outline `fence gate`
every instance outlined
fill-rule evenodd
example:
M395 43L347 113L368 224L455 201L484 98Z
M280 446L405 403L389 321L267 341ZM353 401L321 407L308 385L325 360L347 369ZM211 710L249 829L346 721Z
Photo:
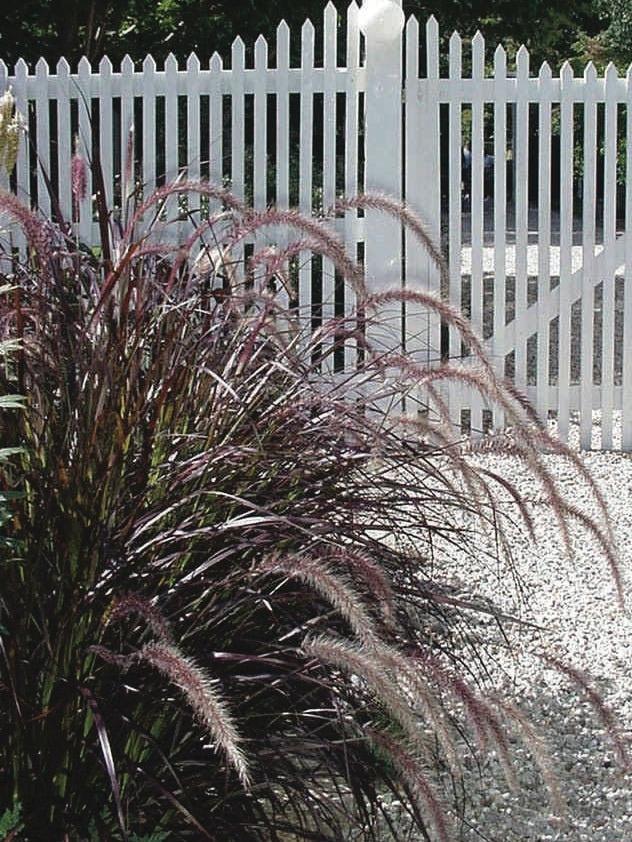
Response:
M484 39L477 33L465 53L460 36L452 35L446 62L439 61L439 32L433 18L426 26L422 73L415 63L420 51L417 23L410 19L405 32L407 64L405 81L406 133L405 183L407 200L430 220L436 236L440 230L449 265L449 285L442 292L454 306L468 312L476 332L484 338L498 374L509 376L530 399L542 419L553 418L564 441L577 433L581 447L632 448L632 73L621 79L612 64L601 77L591 64L578 79L567 63L556 77L546 63L532 76L527 49L521 46L510 68L502 46L486 56ZM453 386L447 396L452 416L475 431L503 425L502 413L485 406L479 398ZM443 357L458 358L465 352L454 330L444 338Z

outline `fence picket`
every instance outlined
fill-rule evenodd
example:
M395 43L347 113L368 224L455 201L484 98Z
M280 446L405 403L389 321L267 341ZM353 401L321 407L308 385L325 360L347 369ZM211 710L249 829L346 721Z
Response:
M299 139L299 210L307 215L312 213L313 165L312 156L313 118L314 105L313 100L314 42L315 34L313 24L308 19L302 27L301 36L300 114ZM312 257L306 249L299 254L299 299L301 310L309 326L315 314L315 305L312 294Z
M505 356L499 347L499 340L505 328L506 297L507 253L506 243L507 233L507 67L506 51L499 44L494 55L494 192L493 197L494 209L493 309L491 353L497 370L504 374L505 366ZM499 408L494 411L494 427L501 430L504 426L504 411Z
M144 94L142 102L143 139L141 174L141 179L145 199L152 194L156 186L156 63L152 56L147 56L143 62L142 71L142 83Z
M276 56L276 133L275 166L275 204L282 209L288 209L290 205L290 109L289 95L290 81L290 29L283 20L277 29ZM277 285L277 295L281 310L286 311L290 304L290 270L288 261L285 261L283 270L284 274L284 285ZM280 226L276 236L277 247L281 250L288 246L290 239L288 233Z
M232 45L231 60L231 190L238 196L244 196L246 187L245 180L245 64L245 44L241 38L237 36ZM233 248L230 258L236 267L242 266L244 257L244 246L241 239ZM213 134L215 128L211 124L211 163L214 159ZM212 77L217 74L219 56L211 70Z
M596 221L595 217L596 201L597 89L597 74L594 66L591 62L586 68L584 74L585 92L583 120L584 124L583 151L583 178L582 241L583 275L581 303L580 391L580 444L585 449L591 449L592 433L593 383L594 307L594 265L596 234Z
M268 63L268 45L263 36L259 36L255 43L254 104L253 108L254 130L253 157L253 205L255 209L262 210L266 207L267 201L267 96L266 87Z
M213 53L209 65L209 116L208 141L209 147L205 151L205 159L208 166L210 184L219 187L223 185L224 161L223 101L222 90L223 62L218 53ZM216 213L220 210L219 202L211 201L209 207L209 214ZM243 108L243 94L238 91L237 96L241 97ZM239 156L243 159L243 147L239 152Z
M449 174L448 241L449 284L448 299L452 308L459 311L462 305L462 245L463 203L469 201L469 190L464 182L463 165L462 106L459 97L455 96L450 101L448 107L449 126L448 153L450 164ZM449 40L449 79L460 81L462 74L462 42L458 33L454 32ZM448 388L448 405L455 423L460 424L462 407L461 392L456 383L449 383ZM447 353L449 361L456 361L462 354L460 334L455 326L450 325L448 332L448 344Z
M484 96L481 82L484 78L485 52L485 43L481 33L477 32L472 41L472 72L471 135L471 199L470 203L471 269L470 294L470 318L473 329L479 336L483 336L483 249L485 236L484 231L484 172L485 156L484 133ZM473 437L479 437L483 430L482 401L478 393L473 391L470 399L471 407L470 425Z
M48 87L49 68L47 62L41 57L35 66L35 79L33 87L36 121L35 144L39 165L36 172L37 182L37 205L45 216L51 216L51 202L45 179L51 172L51 154Z
M574 171L573 154L574 129L573 124L574 109L573 104L573 70L567 61L562 68L560 75L560 268L559 276L560 306L558 321L558 371L557 394L558 432L562 441L568 441L570 418L571 330L571 311L570 282L572 270L573 222L573 175Z
M134 64L130 56L125 55L121 64L120 114L121 196L121 211L123 221L129 219L132 210L135 187L135 149L136 143L134 119ZM175 148L175 152L170 154L177 156L178 145L177 128L177 115L175 125L175 136L168 134L166 139L167 147ZM166 113L167 133L169 129L168 115ZM168 56L165 69L169 64Z
M78 72L78 115L77 152L85 163L86 186L85 195L76 198L78 214L78 230L80 239L84 243L93 242L92 207L91 198L93 191L92 177L87 162L92 159L92 69L89 60L85 56L79 61Z
M624 248L625 263L624 274L624 305L622 337L622 448L627 451L632 450L632 66L631 64L626 75L627 89L625 137L626 141L625 164L625 226L626 230Z
M613 259L616 239L616 220L618 112L616 93L618 82L618 75L615 66L610 64L606 71L605 80L604 192L603 205L603 247L608 257L603 278L602 320L601 419L601 448L609 450L613 448L613 422L615 367L615 330L616 310L615 277L618 267Z
M276 191L275 200L278 207L286 209L290 207L290 135L289 85L290 63L290 31L286 22L282 20L277 29L277 58L276 91Z
M360 109L360 92L362 88L360 62L360 35L358 25L358 6L353 1L347 9L346 65L347 71L345 97L345 138L352 140L345 143L344 160L344 191L347 198L356 195L360 189L358 144ZM343 236L352 257L358 259L358 243L362 240L358 230L360 221L357 210L347 210L344 216ZM357 360L357 340L353 339L345 341L344 354L345 370L352 370ZM348 314L354 311L357 303L354 291L349 283L345 283L344 291L345 313Z
M200 100L201 95L200 76L201 71L199 58L195 54L191 54L187 59L186 66L186 145L187 152L186 167L186 178L195 181L199 181L201 177L201 133ZM187 197L187 205L188 221L186 233L190 236L194 228L200 224L200 197L190 193Z
M419 81L420 27L416 18L410 17L405 30L406 58L405 89L405 132L404 137L406 156L404 191L407 204L420 213L428 226L428 232L435 242L439 242L440 233L435 222L440 215L440 177L437 157L440 127L437 91L438 71L438 26L435 18L430 18L425 29L426 52L425 81L427 96L421 99ZM404 304L406 330L405 339L407 351L418 364L425 365L440 358L441 344L439 320L430 316L427 309L412 300ZM439 292L439 280L436 268L430 260L424 247L410 231L405 231L405 284L412 289ZM414 419L420 411L424 415L429 410L429 396L426 389L420 389L406 402L406 412Z
M57 65L57 73L59 89L59 94L57 100L57 161L58 171L60 175L58 187L58 198L63 219L67 220L72 218L72 204L71 179L63 178L62 174L68 171L71 162L72 154L71 105L71 96L76 95L76 90L71 90L70 67L66 59L61 59Z
M538 80L539 92L538 117L538 271L537 294L537 329L536 410L541 419L546 420L551 407L550 394L550 337L551 315L550 303L551 299L551 188L552 184L551 153L553 84L551 67L545 62L540 69Z
M110 59L104 56L99 65L99 139L97 155L101 165L105 195L103 199L108 208L114 208L114 196L113 192L114 172L113 150L114 146L113 123L113 67ZM147 76L152 82L155 77L155 63L152 58L148 57L145 62ZM155 166L155 147L150 149L148 157L144 158L145 162L152 162L149 166ZM154 99L149 88L144 98L144 105L153 106ZM147 189L150 194L153 189L152 181L146 181Z
M515 222L515 273L514 306L515 339L514 354L514 378L517 388L522 392L526 392L527 382L527 345L528 337L525 327L525 318L528 306L528 267L527 263L529 220L529 57L525 47L521 45L516 57L516 107L515 124L513 133L515 152L514 168Z
M336 197L336 118L337 96L336 74L337 58L337 11L330 1L324 11L323 51L323 103L322 136L323 153L322 162L322 205L324 212L334 204ZM336 299L336 283L334 265L330 259L324 258L322 262L322 277L321 288L322 292L321 317L324 325L335 317ZM333 338L329 332L327 341L323 341L324 368L332 371L334 366L333 351Z
M0 58L0 91L3 92L9 88L9 84L8 80L9 74L8 68L5 62ZM5 167L0 167L0 189L5 190L10 190L10 175ZM0 258L0 259L4 260L4 258Z
M167 184L175 182L179 175L179 134L178 71L178 63L176 58L171 52L164 61L164 172L157 175ZM164 207L164 220L174 232L176 238L180 239L182 232L182 227L180 221L180 206L183 196L174 194L167 197ZM126 149L130 139L129 130L129 124L122 118L127 116L127 110L122 101L122 108L121 139L122 149Z

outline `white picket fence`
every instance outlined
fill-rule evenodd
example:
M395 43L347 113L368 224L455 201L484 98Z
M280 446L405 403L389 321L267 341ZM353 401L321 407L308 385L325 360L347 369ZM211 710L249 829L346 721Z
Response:
M106 57L95 69L84 59L74 72L62 58L53 74L43 60L31 71L21 60L11 72L0 60L0 92L11 85L19 109L28 119L30 142L22 141L12 188L48 214L51 209L43 173L50 173L64 217L73 218L71 185L65 176L77 136L82 153L101 157L108 199L122 214L135 192L148 191L182 173L228 186L261 209L272 203L313 213L330 206L338 195L379 190L404 200L424 218L430 235L443 244L449 266L449 284L441 291L439 275L419 243L377 212L348 212L336 223L352 255L363 257L368 284L418 286L445 295L454 306L464 307L486 342L499 373L511 375L544 418L554 416L563 439L577 422L582 446L589 447L597 412L601 431L596 447L632 449L632 146L632 73L621 79L613 66L601 77L590 64L580 78L566 64L556 76L546 64L533 76L524 46L510 63L501 46L491 56L479 34L465 47L456 33L449 41L449 54L442 61L437 23L431 17L423 33L413 17L400 36L386 43L358 31L358 8L353 2L343 20L331 3L325 8L322 31L307 21L300 32L300 63L291 62L291 32L282 22L271 50L263 37L255 42L253 57L239 38L226 65L216 53L205 67L192 55L183 68L170 56L160 69L149 56L138 69L129 58L116 71ZM307 259L300 264L298 303L310 317L326 318L352 305L351 293L336 283L332 265L315 266ZM442 332L439 318L409 308L405 315L406 344L410 351L431 362L463 355L460 340L453 330ZM446 396L454 420L476 430L504 425L502 415L466 391L452 386ZM78 233L86 242L99 240L89 197L74 214Z

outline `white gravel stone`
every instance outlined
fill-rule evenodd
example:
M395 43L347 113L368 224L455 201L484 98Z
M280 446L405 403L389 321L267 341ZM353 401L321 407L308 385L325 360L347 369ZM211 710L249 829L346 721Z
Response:
M618 564L628 605L619 605L614 578L595 541L578 526L571 529L572 557L566 553L556 516L531 474L513 457L490 452L474 458L513 482L528 501L534 517L537 543L529 544L520 528L510 528L514 567L522 590L518 592L508 570L485 562L456 559L445 568L470 592L486 595L524 623L506 626L512 648L499 645L494 651L499 669L493 678L500 692L514 697L548 744L558 784L568 805L565 821L553 816L549 794L528 748L518 742L513 744L521 790L511 793L498 761L491 754L484 762L482 772L466 770L465 822L460 825L458 839L464 842L545 842L630 842L632 838L632 773L618 765L614 744L594 707L571 681L541 661L534 653L545 650L591 675L591 682L615 715L622 739L630 746L632 725L632 459L628 454L588 452L581 456L609 505L618 551ZM544 456L547 465L570 500L596 519L600 514L587 486L560 456Z

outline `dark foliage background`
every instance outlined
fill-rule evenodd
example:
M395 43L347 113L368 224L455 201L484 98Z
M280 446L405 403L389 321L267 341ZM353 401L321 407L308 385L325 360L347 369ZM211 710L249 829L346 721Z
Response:
M17 7L5 3L0 16L0 57L11 66L20 56L32 64L42 55L53 66L62 55L74 64L83 53L94 62L106 53L116 65L126 53L139 62L150 52L160 62L170 51L183 60L194 50L204 63L216 50L227 59L233 39L240 35L248 45L261 33L271 42L277 25L282 18L290 24L298 42L300 26L308 16L316 26L320 26L324 4L321 0L270 0L265 3L248 0L208 3L201 0L161 0L155 3L138 0L80 3L75 0L26 0ZM481 29L491 45L502 40L507 48L525 43L530 49L535 66L544 59L555 65L566 59L591 57L601 61L613 58L624 64L632 58L627 0L563 0L554 4L541 0L519 3L503 0L457 2L453 0L404 0L406 15L415 14L422 23L432 13L438 18L444 38L456 30L466 37ZM347 3L340 3L337 10L344 14Z

